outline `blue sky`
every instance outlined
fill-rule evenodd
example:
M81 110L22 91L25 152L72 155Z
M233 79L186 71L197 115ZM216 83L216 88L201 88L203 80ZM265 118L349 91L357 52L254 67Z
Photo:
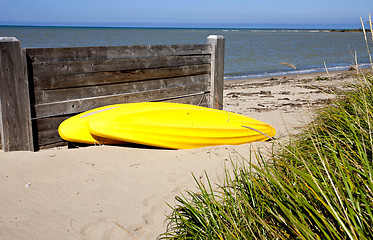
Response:
M293 26L309 25L326 27L331 26L359 27L359 18L363 17L366 21L369 13L373 13L373 0L311 0L307 1L297 0L216 0L212 1L202 0L187 0L183 1L167 0L68 0L57 1L49 0L0 0L0 25L71 25L94 26L135 26L150 27L157 26L176 27L180 26L189 27L243 27L280 26L284 25Z

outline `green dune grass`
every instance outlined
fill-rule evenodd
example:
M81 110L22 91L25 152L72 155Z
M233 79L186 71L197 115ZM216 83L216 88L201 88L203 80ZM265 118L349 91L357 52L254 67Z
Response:
M226 171L226 182L214 189L209 181L205 184L196 180L200 192L188 192L176 198L178 205L172 208L173 212L168 218L168 230L159 239L370 239L373 235L373 166L372 162L373 130L373 75L358 76L360 84L352 86L353 90L339 94L338 99L319 111L318 115L305 131L286 145L281 146L267 158L257 152L256 159L261 164L255 165L247 161L243 166L235 167L233 173Z

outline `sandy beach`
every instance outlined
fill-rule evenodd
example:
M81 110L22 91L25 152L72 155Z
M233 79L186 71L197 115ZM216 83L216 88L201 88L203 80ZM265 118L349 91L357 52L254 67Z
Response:
M188 190L197 190L192 174L198 179L205 179L205 171L213 183L221 183L224 178L224 169L231 166L229 162L249 158L252 149L272 147L271 142L230 146L220 146L186 150L170 150L106 146L95 146L70 149L66 147L43 150L36 152L0 152L0 200L1 204L0 217L0 239L83 239L154 239L166 230L166 216L171 210L167 203L174 207L175 196ZM334 92L346 87L346 83L355 82L354 71L330 72L330 78L326 79L327 73L318 73L229 81L225 81L224 94L224 110L243 114L271 124L277 129L276 141L285 141L299 130L312 119L314 109L321 106L334 97Z

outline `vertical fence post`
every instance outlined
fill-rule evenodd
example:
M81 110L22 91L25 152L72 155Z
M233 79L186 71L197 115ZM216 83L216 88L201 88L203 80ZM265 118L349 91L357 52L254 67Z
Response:
M21 50L21 45L19 40L13 37L0 37L0 128L2 151L19 151L23 150L34 151L31 122L30 101L27 73L26 58L24 51Z
M225 42L225 38L221 35L211 35L207 37L207 44L212 45L212 54L211 59L212 57L211 70L211 89L209 101L209 107L217 109L223 109L223 96L224 74L224 62Z

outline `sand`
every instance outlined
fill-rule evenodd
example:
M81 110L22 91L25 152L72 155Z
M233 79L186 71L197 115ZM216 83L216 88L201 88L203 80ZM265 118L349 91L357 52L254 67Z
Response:
M175 196L188 190L197 190L192 174L198 179L205 180L206 171L212 183L221 183L224 178L224 169L231 167L230 161L239 161L243 158L248 159L253 149L261 148L264 150L273 144L271 142L246 144L237 146L220 146L186 150L170 150L135 148L112 146L95 146L73 149L57 148L32 152L0 152L0 239L153 239L166 230L166 215L172 211L166 203L175 206ZM354 82L353 72L331 72L331 79L325 80L326 74L320 73L231 81L226 81L224 93L224 109L246 115L268 123L275 127L277 131L276 141L285 141L299 130L312 119L314 109L324 104L334 97L334 91L344 88L346 82Z

